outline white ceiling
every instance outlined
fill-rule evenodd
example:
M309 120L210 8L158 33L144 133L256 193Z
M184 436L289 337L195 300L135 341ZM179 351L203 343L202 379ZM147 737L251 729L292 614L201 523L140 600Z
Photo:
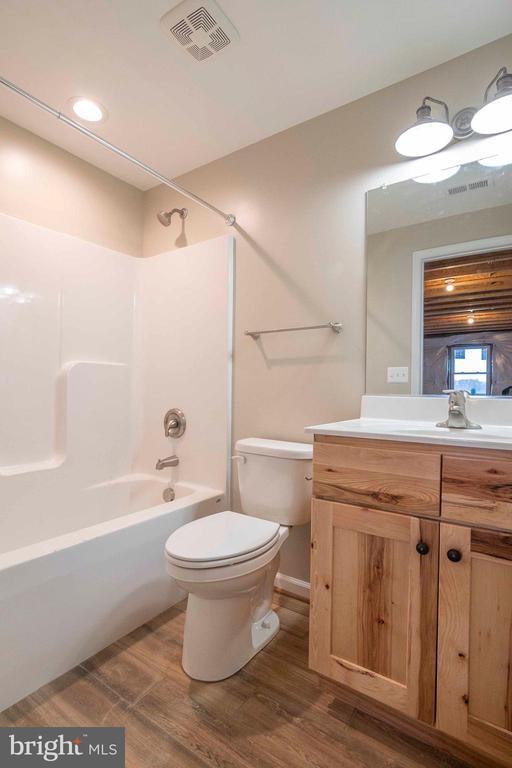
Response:
M168 0L0 0L0 74L64 112L69 112L68 99L82 94L98 100L108 108L110 118L95 131L171 178L310 118L455 57L512 31L511 5L503 0L360 0L218 0L221 7L240 33L240 42L218 56L200 63L164 37L159 27L159 18L177 3ZM154 185L152 178L0 87L0 114L143 190Z

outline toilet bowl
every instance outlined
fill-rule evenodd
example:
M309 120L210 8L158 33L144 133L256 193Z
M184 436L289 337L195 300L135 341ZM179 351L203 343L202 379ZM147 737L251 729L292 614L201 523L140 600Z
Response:
M182 661L185 672L192 678L205 681L221 680L237 672L276 635L279 629L279 618L272 608L273 586L279 564L280 550L289 533L289 526L309 522L312 447L307 444L250 438L236 442L236 451L240 458L239 481L243 514L227 510L193 521L175 531L166 542L165 553L168 573L188 594Z

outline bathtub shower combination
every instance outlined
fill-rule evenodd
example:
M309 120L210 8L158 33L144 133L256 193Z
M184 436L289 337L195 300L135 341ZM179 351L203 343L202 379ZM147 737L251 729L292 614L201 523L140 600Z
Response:
M5 660L0 672L0 711L182 599L185 593L167 576L163 552L167 537L181 525L226 508L229 486L231 426L231 376L234 239L223 237L146 259L135 258L1 214L0 348L2 357L0 443L0 657ZM172 407L183 409L187 420L187 431L179 438L165 437L163 419ZM157 458L176 454L179 465L156 470Z

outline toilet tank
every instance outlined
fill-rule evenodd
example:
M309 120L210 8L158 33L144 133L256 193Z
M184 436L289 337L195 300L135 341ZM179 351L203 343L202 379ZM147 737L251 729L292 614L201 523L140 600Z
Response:
M247 438L236 441L235 450L240 459L238 463L238 478L242 509L245 514L276 522L285 526L301 525L310 522L310 515L312 464L312 444L289 442L258 438Z

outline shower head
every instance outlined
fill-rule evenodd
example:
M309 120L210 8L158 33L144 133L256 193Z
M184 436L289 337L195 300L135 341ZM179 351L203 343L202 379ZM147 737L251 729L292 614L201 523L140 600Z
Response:
M174 208L169 211L161 211L157 213L157 217L161 224L166 227L170 225L172 216L174 213L178 213L181 219L183 220L187 217L188 213L188 208L177 209L179 208Z

